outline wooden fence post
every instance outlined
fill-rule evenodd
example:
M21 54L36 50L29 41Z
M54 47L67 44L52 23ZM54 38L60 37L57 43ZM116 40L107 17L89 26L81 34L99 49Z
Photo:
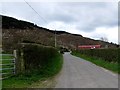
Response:
M21 72L21 58L22 60L21 52L23 51L19 50L14 50L13 52L15 60L15 67L14 65L15 70L15 74L20 74Z
M22 49L21 54L21 73L24 73L25 69L24 64L24 60L23 56L24 54Z
M15 50L14 49L13 54L15 59L14 62L14 69L13 73L16 74L17 70L16 65L17 67L17 63L16 63L18 58L17 57L17 51Z

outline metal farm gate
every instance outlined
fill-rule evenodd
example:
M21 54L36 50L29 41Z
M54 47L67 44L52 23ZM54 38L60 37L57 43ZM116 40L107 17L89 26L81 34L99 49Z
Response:
M15 74L15 58L14 54L0 54L0 80L7 78Z

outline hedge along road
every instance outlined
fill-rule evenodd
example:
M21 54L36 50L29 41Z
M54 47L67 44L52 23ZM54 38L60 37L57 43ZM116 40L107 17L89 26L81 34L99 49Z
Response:
M118 75L113 73L112 72L95 65L96 64L92 64L92 63L77 57L73 56L69 53L65 53L64 56L64 61L63 68L59 75L57 76L56 81L57 82L55 88L118 88Z

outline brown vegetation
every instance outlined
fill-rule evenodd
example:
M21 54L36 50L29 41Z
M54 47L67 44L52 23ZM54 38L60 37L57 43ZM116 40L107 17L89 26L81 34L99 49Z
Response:
M17 20L18 19L12 20L15 18L5 17L2 20L3 25L2 30L2 42L3 50L12 50L18 47L19 47L19 43L26 42L30 42L39 44L49 46L54 46L55 41L54 39L55 35L54 34L55 32L51 30L45 28L39 27L38 26L28 22ZM64 31L57 31L56 34L57 42L57 46L60 47L60 46L65 47L72 49L77 49L77 46L80 45L90 45L99 44L103 46L101 47L105 47L107 44L109 48L113 47L117 47L116 46L115 44L102 41L98 40L94 40L89 38L84 37L81 35L71 34ZM21 28L20 26L21 24Z

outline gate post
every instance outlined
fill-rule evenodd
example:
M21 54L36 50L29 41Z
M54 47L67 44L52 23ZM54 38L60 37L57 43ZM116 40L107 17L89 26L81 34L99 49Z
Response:
M14 50L13 53L15 59L14 60L14 69L13 73L16 74L17 70L16 65L17 67L17 63L16 63L18 58L17 57L17 50Z
M15 69L14 74L20 74L21 72L21 51L19 50L14 50L13 53L15 59L15 63L14 66L15 64L14 69Z
M24 64L24 60L23 56L24 54L22 49L21 56L21 73L24 73L25 69Z

